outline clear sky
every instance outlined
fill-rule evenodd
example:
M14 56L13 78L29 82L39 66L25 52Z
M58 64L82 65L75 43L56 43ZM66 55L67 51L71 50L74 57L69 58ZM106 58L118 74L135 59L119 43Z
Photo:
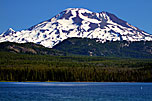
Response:
M51 18L62 11L68 8L85 8L91 11L96 12L106 11L114 14L120 18L137 27L147 32L152 34L152 0L0 0L0 33L6 30L11 27L12 28L17 31L19 30L26 29L40 22L47 20Z

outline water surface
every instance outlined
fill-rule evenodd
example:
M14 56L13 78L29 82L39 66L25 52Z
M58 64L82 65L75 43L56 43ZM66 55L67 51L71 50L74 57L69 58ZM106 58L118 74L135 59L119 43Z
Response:
M0 82L0 101L152 101L152 83L105 83L85 82Z

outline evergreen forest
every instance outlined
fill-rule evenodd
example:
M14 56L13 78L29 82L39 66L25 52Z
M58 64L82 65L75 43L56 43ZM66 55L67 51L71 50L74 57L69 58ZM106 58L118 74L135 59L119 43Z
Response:
M95 56L59 56L28 54L20 54L9 52L4 51L3 53L1 50L0 55L0 81L17 81L21 82L30 81L46 81L73 82L152 82L152 59L122 58L109 57Z

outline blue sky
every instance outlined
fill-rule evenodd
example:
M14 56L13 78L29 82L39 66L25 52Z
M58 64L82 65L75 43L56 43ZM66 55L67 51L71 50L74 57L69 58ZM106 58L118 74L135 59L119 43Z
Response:
M6 30L11 27L12 28L17 31L19 30L26 29L40 22L47 20L51 18L62 11L68 8L85 8L91 10L89 11L97 12L106 11L114 14L120 18L137 27L147 32L152 34L152 11L151 13L152 7L152 0L0 0L0 33Z

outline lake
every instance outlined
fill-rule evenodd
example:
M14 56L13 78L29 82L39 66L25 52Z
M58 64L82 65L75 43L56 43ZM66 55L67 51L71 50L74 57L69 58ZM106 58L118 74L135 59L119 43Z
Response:
M152 83L111 83L106 82L102 83L92 82L0 82L0 101L152 101Z

